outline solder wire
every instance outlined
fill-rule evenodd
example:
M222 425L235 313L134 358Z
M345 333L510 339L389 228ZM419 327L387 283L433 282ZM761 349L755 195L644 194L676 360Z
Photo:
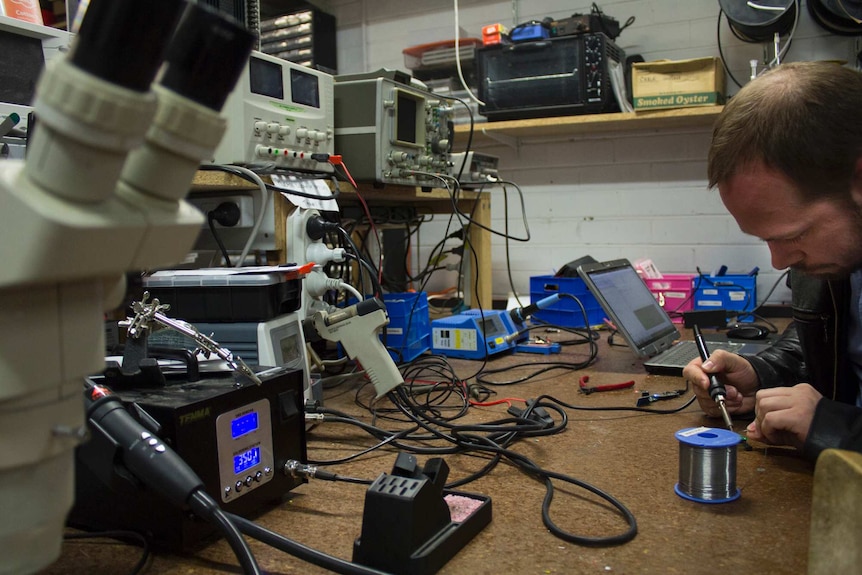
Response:
M734 496L737 492L736 484L737 446L726 448L705 448L680 444L679 459L679 489L697 500L712 501L727 500Z
M701 427L680 430L674 435L680 443L679 450L679 479L674 489L677 494L688 500L704 503L723 503L732 501L740 497L740 492L736 485L737 447L742 439L740 435L728 430Z

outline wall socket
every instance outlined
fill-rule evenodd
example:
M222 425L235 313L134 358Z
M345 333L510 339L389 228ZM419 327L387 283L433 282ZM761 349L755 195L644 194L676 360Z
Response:
M216 209L222 202L230 202L236 204L240 209L240 220L234 228L249 228L253 227L255 218L254 203L254 198L249 195L224 195L204 196L196 193L195 195L187 197L187 201L200 210L205 216L210 211ZM224 227L219 224L215 222L215 227ZM204 227L209 227L205 221Z

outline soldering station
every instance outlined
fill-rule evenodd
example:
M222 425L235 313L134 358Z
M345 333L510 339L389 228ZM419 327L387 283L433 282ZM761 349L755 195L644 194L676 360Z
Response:
M571 194L563 201L580 209L573 227L555 235L553 251L510 262L510 243L533 244L528 211L553 223L557 200L524 192L509 174L552 181L561 168L546 162L580 139L568 129L625 131L647 109L677 127L690 115L711 121L729 95L724 77L735 79L723 56L678 61L655 57L635 26L645 2L608 4L632 12L619 19L594 2L543 15L544 3L488 2L479 18L454 4L455 38L424 42L416 20L436 21L436 7L415 14L410 1L382 16L368 1L0 0L0 364L0 574L108 572L88 563L119 553L101 545L89 558L73 542L92 536L143 546L141 561L128 572L263 572L429 575L438 572L584 572L601 562L607 572L668 572L663 555L641 571L636 536L658 556L654 537L667 527L651 515L642 534L632 509L671 508L680 525L716 503L738 511L755 464L740 449L751 450L724 377L710 376L708 395L721 419L688 408L697 400L681 369L721 349L744 355L771 344L778 330L763 314L770 275L741 257L690 273L671 255L671 274L638 251L647 243L615 239L587 213L629 209L623 197ZM753 76L784 58L801 14L799 0L720 1L721 16L740 43L762 42L772 58L750 64ZM381 21L390 36L402 16L409 31L402 67L368 49ZM498 545L502 534L560 546L562 559L507 558ZM833 3L810 1L811 18L837 35L862 35L857 19L834 14ZM578 154L596 154L576 184L611 170L601 156L611 140L593 134ZM559 268L548 259L583 248L606 258L581 257ZM504 241L508 286L495 272ZM649 506L632 494L651 480ZM576 479L588 458L603 464ZM544 490L544 502L533 509L534 487ZM362 14L361 28L346 15L348 8Z

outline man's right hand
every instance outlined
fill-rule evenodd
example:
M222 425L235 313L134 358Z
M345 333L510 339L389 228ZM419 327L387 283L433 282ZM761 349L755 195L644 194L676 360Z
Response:
M718 405L709 395L709 374L715 374L726 387L726 408L730 414L753 412L755 405L755 395L759 387L758 379L750 363L741 356L722 350L715 350L706 362L702 362L700 358L691 361L683 370L683 376L692 383L695 394L702 409L708 416L721 417Z

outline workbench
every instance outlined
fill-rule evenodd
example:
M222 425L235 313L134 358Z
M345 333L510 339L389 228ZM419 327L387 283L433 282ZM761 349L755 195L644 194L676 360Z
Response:
M736 573L800 574L806 572L814 465L787 448L769 447L753 442L753 451L738 450L737 483L742 497L730 503L710 504L687 501L673 491L679 476L679 445L673 434L681 429L702 426L721 427L721 421L704 416L696 402L674 414L568 410L568 426L561 434L520 440L512 448L547 469L579 479L613 495L633 512L639 532L631 542L607 547L580 546L554 537L543 525L541 513L545 484L509 465L501 463L490 474L457 490L492 497L493 521L438 572L442 575L539 575L593 573L721 575ZM602 334L597 361L586 369L574 371L553 370L522 384L495 388L498 398L533 398L545 394L582 407L634 406L640 391L661 392L686 388L681 377L647 375L642 364L627 347L610 346ZM366 485L312 480L291 492L283 503L257 518L258 523L306 545L349 561L354 540L360 535ZM550 511L554 522L566 531L585 536L606 536L625 532L626 522L606 503L573 485L555 481L556 491ZM65 542L62 558L45 573L52 575L127 573L140 555L140 549L109 540ZM147 573L166 575L240 572L235 558L225 541L217 541L191 556L156 554ZM351 455L377 442L354 427L332 423L315 427L309 432L308 455L311 460L330 460ZM564 346L561 355L513 354L490 359L488 368L513 368L497 376L512 379L530 369L512 365L550 360L577 363L586 359L586 346ZM268 573L317 575L328 572L251 540L251 546L262 568ZM397 451L384 449L326 470L345 476L370 479L391 471ZM327 390L325 407L350 413L370 423L370 415L353 402L357 396L366 403L372 400L373 390L354 381ZM464 455L446 456L452 482L478 470L488 459ZM472 408L458 423L488 421L505 417L507 404ZM579 391L578 379L589 374L591 386L634 380L633 388L585 394ZM460 378L472 375L482 362L451 360ZM680 398L652 403L651 407L664 410L684 406L691 392ZM381 419L375 423L390 430L398 424ZM743 430L748 420L735 420L736 430ZM419 454L420 465L428 458Z

